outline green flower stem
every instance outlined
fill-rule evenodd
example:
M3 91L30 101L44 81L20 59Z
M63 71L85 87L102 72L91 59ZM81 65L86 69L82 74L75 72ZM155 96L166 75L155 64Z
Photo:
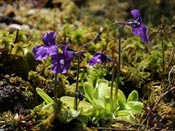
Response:
M78 91L79 75L80 61L79 55L77 58L77 72L76 85L75 93L74 102L74 109L77 110L78 106L78 99L76 95L76 94Z
M119 41L118 46L118 61L117 72L117 76L116 80L117 78L116 85L115 96L117 96L118 90L120 87L120 79L119 81L120 77L121 63L121 50L122 52L121 47L121 39L123 34L123 30L125 25L122 25L119 29L119 39L118 43Z
M55 73L54 78L55 76L54 81L54 99L56 102L58 95L57 82L57 73Z
M113 61L112 66L112 80L111 84L110 97L112 101L113 95L113 89L114 83L116 72L116 62L113 58L113 60L112 63Z
M112 66L112 80L111 84L110 97L111 103L110 101L111 107L110 105L111 108L111 112L113 109L113 98L117 98L115 97L113 97L113 90L114 84L116 73L116 65L117 65L115 60L113 57L112 63L113 61Z

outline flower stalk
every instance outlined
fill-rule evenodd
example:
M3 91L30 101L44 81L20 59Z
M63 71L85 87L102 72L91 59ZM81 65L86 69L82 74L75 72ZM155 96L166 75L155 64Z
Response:
M121 71L120 73L121 67L121 51L122 53L121 44L121 39L123 34L123 30L125 25L123 25L119 28L118 32L119 34L118 47L118 60L117 73L117 77L116 75L117 79L116 77L117 81L116 79L116 85L115 96L117 96L118 90L120 87L120 75Z
M77 57L77 72L76 85L75 91L74 104L74 109L77 110L78 108L78 98L76 94L77 94L79 89L78 90L79 78L79 73L80 63L80 59L78 55Z
M110 97L112 101L113 96L113 92L114 84L116 73L116 62L114 58L113 57L112 64L112 80L111 84Z
M55 73L54 76L54 99L56 102L58 95L57 82L57 73Z
M19 29L17 29L16 32L16 36L14 42L14 44L18 42L19 33Z
M131 10L132 19L127 21L128 22L115 22L112 24L117 24L122 26L119 29L119 36L118 51L118 59L117 74L116 87L115 96L117 96L118 90L118 89L120 86L120 78L121 62L121 39L123 34L123 30L125 26L126 25L132 27L132 33L137 36L139 36L144 43L148 44L148 28L144 25L143 24L141 14L139 10L138 9L135 9Z

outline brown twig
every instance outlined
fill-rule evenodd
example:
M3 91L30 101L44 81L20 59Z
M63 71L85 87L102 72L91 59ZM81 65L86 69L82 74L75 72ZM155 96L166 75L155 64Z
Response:
M105 130L118 131L142 131L139 129L120 129L107 127L91 127L91 129L101 131Z
M157 106L159 103L164 97L164 96L170 92L175 89L175 85L174 87L172 87L168 90L162 94L161 95L157 101L155 103L152 109L153 111L156 107L157 109Z
M80 47L80 48L84 48L88 46L93 42L98 40L102 33L104 29L102 28L104 27L100 27L100 29L97 33L93 39L81 46Z
M175 89L175 87L171 87L170 89L171 83L172 85L171 78L171 74L174 70L175 72L175 66L173 66L169 72L168 77L168 82L169 82L167 87L167 91L166 91L162 94L161 95L159 98L155 103L153 107L153 109L156 108L159 103L163 98L164 96L170 92Z
M157 110L158 106L158 105L163 98L170 92L174 90L175 90L175 86L173 86L171 87L172 82L171 81L171 74L174 70L175 72L175 66L173 66L169 72L168 76L168 80L169 82L167 88L167 90L162 94L160 96L157 100L152 107L153 108L146 108L147 112L146 117L142 123L142 124L146 123L146 127L149 127L150 124L155 124L153 123L156 122L156 126L158 126L155 128L159 128L164 127L164 125L161 121L162 119L160 115L159 115ZM150 122L151 119L151 123Z

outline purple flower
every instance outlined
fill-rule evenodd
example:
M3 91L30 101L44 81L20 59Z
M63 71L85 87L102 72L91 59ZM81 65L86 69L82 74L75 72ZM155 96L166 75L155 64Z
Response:
M148 44L148 28L146 26L142 25L140 27L136 28L132 28L132 30L133 34L134 34L140 37L144 43Z
M96 65L94 64L104 63L112 61L112 59L106 56L104 52L101 52L97 53L90 59L89 64L91 66Z
M44 43L45 44L37 46L32 50L34 51L32 51L36 60L43 60L47 58L49 56L50 56L54 55L58 53L58 46L56 42L56 33L54 32L49 32L51 33L47 33L43 35L42 39Z
M51 55L52 60L52 64L51 71L54 73L58 73L65 74L68 70L70 68L70 64L74 57L74 52L68 50L69 47L68 46L64 46L63 49L63 53L58 53L52 56Z
M127 21L129 22L117 22L114 24L119 24L128 25L132 27L132 33L135 35L139 36L142 40L143 42L147 44L148 42L148 28L144 25L142 23L142 19L140 11L137 9L133 9L132 11L131 9L131 14L133 18L134 19Z
M131 11L131 15L132 15L134 21L133 22L133 23L128 24L132 26L132 33L140 37L144 43L145 42L147 45L148 41L148 28L144 25L142 24L142 20L140 11L136 9L134 9Z

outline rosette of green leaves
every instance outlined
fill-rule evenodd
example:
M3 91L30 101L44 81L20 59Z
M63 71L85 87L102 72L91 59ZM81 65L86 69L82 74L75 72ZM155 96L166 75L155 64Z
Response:
M136 121L135 113L136 114L142 113L141 112L143 107L143 103L138 101L139 99L138 92L135 90L130 93L127 99L126 98L124 94L121 90L118 90L118 93L116 97L110 97L110 88L108 85L109 82L107 80L103 79L98 79L96 83L95 87L93 87L93 84L89 82L85 82L83 85L83 87L86 99L91 103L94 109L93 115L92 115L91 119L93 123L99 123L97 122L101 119L106 120L110 120L115 119L127 121L132 122Z

